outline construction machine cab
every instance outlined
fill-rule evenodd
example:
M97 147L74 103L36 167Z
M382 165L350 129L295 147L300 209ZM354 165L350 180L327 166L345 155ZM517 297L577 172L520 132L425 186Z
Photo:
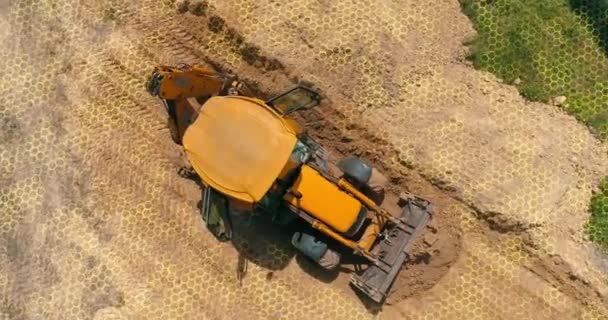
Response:
M277 211L285 196L299 174L301 165L307 162L311 154L311 150L297 138L301 130L295 122L285 116L297 111L312 108L318 105L320 100L319 94L309 88L298 86L265 102L258 99L240 96L216 96L210 98L200 107L193 123L184 130L183 143L187 155L191 164L206 186L201 211L210 231L219 239L227 240L230 236L231 222L227 213L228 204L238 203L253 210Z
M285 116L297 111L309 109L319 105L321 98L319 94L315 91L303 86L298 86L284 93L270 99L266 101L266 104L282 115Z
M201 212L209 230L220 240L229 240L232 233L229 206L237 207L242 211L264 211L275 215L273 220L305 222L310 233L295 232L291 243L308 257L327 269L338 266L340 255L329 248L329 244L347 247L370 262L370 266L352 278L350 282L376 302L384 300L407 255L407 251L413 240L426 224L431 214L430 203L417 198L408 199L395 211L390 212L363 190L372 185L374 169L356 158L348 158L338 164L342 177L328 170L329 161L321 146L311 139L289 115L300 110L307 110L319 105L321 95L306 87L297 87L266 101L244 95L244 87L232 78L216 74L200 66L181 66L177 68L157 67L147 85L148 92L163 99L169 115L169 125L177 128L175 141L182 144L188 160L204 185L203 203Z

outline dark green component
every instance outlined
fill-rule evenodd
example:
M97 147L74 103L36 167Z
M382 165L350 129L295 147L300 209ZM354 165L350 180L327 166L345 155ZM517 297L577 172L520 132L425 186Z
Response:
M354 183L359 186L366 184L369 180L371 176L372 172L372 167L365 163L357 157L352 156L342 159L338 164L338 166L345 175L346 179Z
M327 251L328 247L326 243L319 241L313 236L305 233L295 232L292 238L292 245L296 248L306 256L316 262L318 262L321 258Z

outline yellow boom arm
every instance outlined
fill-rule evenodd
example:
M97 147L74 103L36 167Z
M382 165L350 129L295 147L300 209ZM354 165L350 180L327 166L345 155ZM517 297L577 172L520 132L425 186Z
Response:
M182 64L176 67L164 66L156 67L146 83L146 89L152 96L157 96L163 100L169 117L168 124L174 141L181 144L181 140L186 129L198 114L201 104L210 97L216 95L239 95L250 96L251 92L244 84L236 80L235 76L218 73L203 66Z
M153 95L166 100L175 100L183 98L196 97L219 94L220 92L230 79L206 68L198 65L191 66L185 65L177 67L162 66L156 67L147 83L147 89Z

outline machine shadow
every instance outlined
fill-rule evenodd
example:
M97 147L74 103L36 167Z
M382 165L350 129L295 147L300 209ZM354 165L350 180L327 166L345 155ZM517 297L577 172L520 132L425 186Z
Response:
M232 244L239 254L236 271L237 279L241 280L247 277L248 264L252 263L269 271L266 276L269 281L273 278L274 272L285 269L294 259L300 269L321 282L329 284L335 284L343 290L352 290L367 310L375 315L380 311L382 306L340 279L341 275L359 274L364 269L360 268L367 263L365 259L345 250L338 251L342 257L342 265L334 270L326 270L297 251L291 244L291 237L294 232L301 231L308 226L303 223L297 223L287 228L283 228L276 225L267 217L262 215L240 214L232 215L233 231Z
M281 270L287 267L291 260L297 253L296 249L290 244L291 233L296 232L290 228L281 228L275 225L265 216L259 214L248 212L231 212L230 217L232 221L232 237L231 242L239 254L239 260L237 274L239 278L245 276L246 264L250 262L269 270L269 272ZM182 168L177 172L181 177L192 181L196 183L202 191L205 187L199 177L192 169L186 168ZM202 207L202 196L196 205L200 211Z
M305 223L298 223L286 228L277 226L266 216L261 215L250 217L243 215L233 216L233 245L239 253L239 268L236 273L240 279L247 276L242 270L243 263L251 262L268 270L267 280L272 279L272 272L286 268L294 259L300 269L309 275L322 282L335 285L344 290L352 290L369 312L376 314L381 310L382 306L348 284L348 276L352 274L360 274L365 269L361 268L368 263L366 259L353 253L334 243L330 243L331 247L338 250L342 257L340 266L333 270L327 270L317 264L298 252L291 244L291 237L295 231L310 231Z
M268 280L272 279L272 272L286 268L294 258L301 270L323 283L334 284L343 290L352 290L360 301L369 312L376 314L381 310L382 306L348 284L349 275L363 273L363 267L368 263L365 258L355 255L337 244L330 243L331 248L338 250L342 257L340 266L333 270L327 270L298 252L291 244L291 237L294 232L306 230L310 232L306 223L297 223L287 228L283 228L276 225L265 216L254 216L251 221L247 216L233 216L233 244L241 256L238 258L253 263L269 270ZM239 279L246 276L240 268L237 272ZM239 269L243 262L239 260Z

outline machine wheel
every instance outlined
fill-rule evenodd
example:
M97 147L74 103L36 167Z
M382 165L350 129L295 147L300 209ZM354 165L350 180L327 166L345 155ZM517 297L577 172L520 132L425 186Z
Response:
M335 269L340 264L340 254L328 248L326 243L317 239L312 235L300 232L295 232L292 238L292 244L302 254L327 270Z
M358 158L353 156L350 156L345 158L338 163L338 166L344 174L345 179L351 183L373 201L378 205L381 205L385 197L385 191L388 185L388 179L381 173L377 170Z
M180 138L178 129L176 124L174 120L170 117L168 117L167 120L167 125L171 135L172 140L177 144L181 145L181 140Z
M338 164L338 166L343 173L345 178L350 182L354 184L358 188L360 188L367 184L372 174L372 167L361 160L357 157L353 156L349 156L341 160Z
M340 254L330 249L327 249L325 253L317 263L322 267L327 270L333 270L339 266L341 258Z

